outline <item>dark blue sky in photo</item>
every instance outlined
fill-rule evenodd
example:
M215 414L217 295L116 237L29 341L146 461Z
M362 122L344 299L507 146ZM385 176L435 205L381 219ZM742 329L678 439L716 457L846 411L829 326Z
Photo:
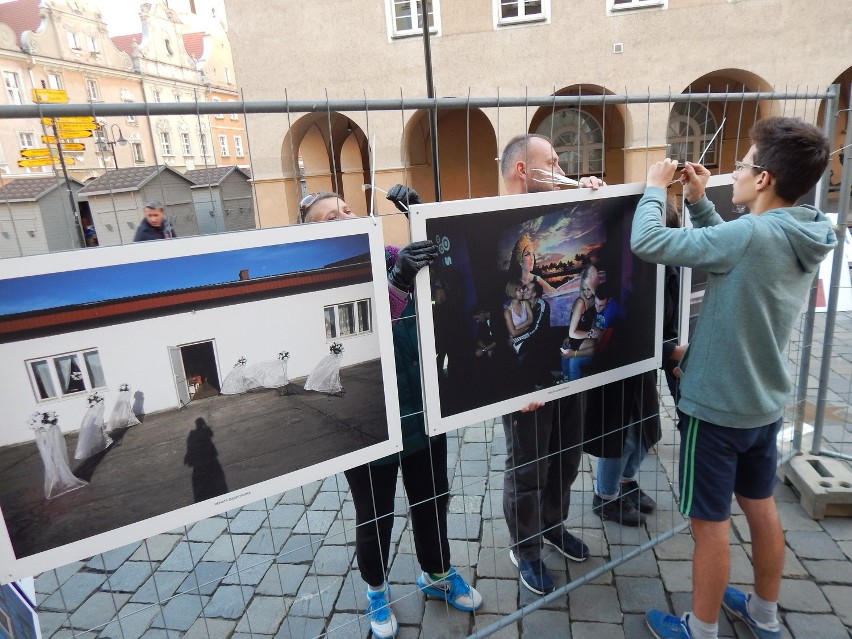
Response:
M318 269L332 263L369 253L369 240L366 234L356 235L174 258L93 268L0 280L0 316L23 312L130 297L134 296L236 281L241 270L248 268L250 279Z

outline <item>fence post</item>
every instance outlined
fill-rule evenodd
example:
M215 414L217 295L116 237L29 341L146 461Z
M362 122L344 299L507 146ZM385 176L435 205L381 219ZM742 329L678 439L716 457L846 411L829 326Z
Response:
M804 418L804 408L807 397L807 384L809 373L815 316L816 297L818 288L819 274L818 269L814 276L810 292L802 335L802 347L801 351L795 405L795 418L792 447L792 454L800 454L802 447L802 434ZM827 98L825 104L823 130L829 142L833 140L838 114L840 85L834 84L829 89L831 96ZM815 203L819 209L824 211L827 205L828 193L828 184L830 180L830 161L822 177L823 188L819 191L819 201Z
M841 232L834 254L826 315L826 323L820 371L815 420L811 454L820 454L828 382L839 294L839 284L841 268L849 268L845 262L844 249L846 226L850 205L850 188L852 188L852 161L848 160L843 164L837 225ZM847 123L845 140L843 146L848 147L852 142L852 129L849 125L849 115L852 111L847 110Z

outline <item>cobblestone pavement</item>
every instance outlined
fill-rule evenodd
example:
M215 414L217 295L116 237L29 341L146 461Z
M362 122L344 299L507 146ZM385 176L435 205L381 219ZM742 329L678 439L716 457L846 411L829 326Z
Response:
M301 638L327 634L334 638L367 637L370 627L363 615L365 587L353 559L354 509L342 474L249 506L39 575L36 580L41 627L44 638L97 637L122 639L199 638ZM500 421L470 426L449 436L451 491L449 531L453 564L483 593L484 605L475 615L457 611L436 600L425 601L414 583L418 572L402 486L398 488L389 577L402 639L460 637L487 626L537 599L522 587L507 554L508 532L502 514L502 488L506 446ZM692 536L685 530L605 572L496 632L495 637L567 637L575 639L646 638L643 614L651 606L679 613L690 608ZM785 638L849 639L852 620L852 517L814 520L807 516L792 489L780 483L775 491L786 535L787 551L780 601ZM657 500L658 510L640 530L603 522L590 511L594 460L584 457L580 475L574 485L568 528L588 542L593 556L584 563L567 562L552 549L542 556L560 584L576 580L682 524L673 493L677 453L670 398L663 398L664 438L640 470L640 485ZM849 410L852 373L852 313L838 316L828 389L824 447L852 454L852 429ZM751 543L744 517L735 507L731 535L731 584L751 584ZM720 637L750 637L742 624L731 624L723 614L720 618ZM812 420L819 368L815 358L804 415ZM813 354L821 356L824 317L818 315Z

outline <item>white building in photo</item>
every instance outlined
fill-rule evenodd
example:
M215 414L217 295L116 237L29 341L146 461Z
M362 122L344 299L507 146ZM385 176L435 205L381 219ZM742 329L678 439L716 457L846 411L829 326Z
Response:
M379 339L376 332L371 265L367 256L316 271L253 278L247 269L235 274L232 282L6 316L0 328L0 358L4 363L4 384L0 385L0 405L4 406L4 420L0 432L0 447L35 439L26 421L34 411L57 411L63 433L78 430L87 406L87 396L95 390L103 394L108 408L114 404L121 383L131 385L137 414L178 408L191 400L191 390L206 382L218 390L225 376L242 356L249 365L264 360L276 360L280 351L289 351L288 371L290 379L307 376L336 340L344 345L343 367L379 359Z

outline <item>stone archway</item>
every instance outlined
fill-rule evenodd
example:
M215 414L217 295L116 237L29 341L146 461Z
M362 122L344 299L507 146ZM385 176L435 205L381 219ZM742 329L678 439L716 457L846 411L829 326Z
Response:
M339 193L357 214L366 214L370 196L362 191L361 185L369 181L370 161L367 138L360 126L348 117L337 112L327 113L308 113L294 121L282 143L281 158L282 173L288 181L286 192L288 215L290 223L296 222L298 212L298 203L305 194L321 191L331 191Z
M542 106L537 109L530 121L529 132L541 134L551 139L560 157L560 164L568 176L576 178L585 175L597 175L613 185L624 182L625 123L627 115L622 105L607 105L604 101L604 105L585 105L581 107L571 107L555 108L551 106ZM557 96L614 95L611 91L602 86L585 84L566 87L555 92Z
M441 200L453 200L493 196L499 193L499 174L495 131L488 117L479 109L453 109L438 111L438 164L440 171ZM414 113L406 125L403 139L405 164L409 184L418 191L424 201L435 201L431 143L427 111L420 110Z
M707 143L720 125L722 130L705 156L704 163L709 167L723 173L732 172L734 161L745 154L750 145L748 132L755 121L772 113L773 105L769 102L746 102L739 98L743 93L756 92L771 92L772 88L765 80L750 72L739 69L722 69L703 75L692 82L681 93L716 93L727 94L730 98L723 101L703 102L699 100L670 110L666 137L669 154L678 148L701 154L704 149L700 142L694 146L689 143L689 133L682 128L686 125Z

